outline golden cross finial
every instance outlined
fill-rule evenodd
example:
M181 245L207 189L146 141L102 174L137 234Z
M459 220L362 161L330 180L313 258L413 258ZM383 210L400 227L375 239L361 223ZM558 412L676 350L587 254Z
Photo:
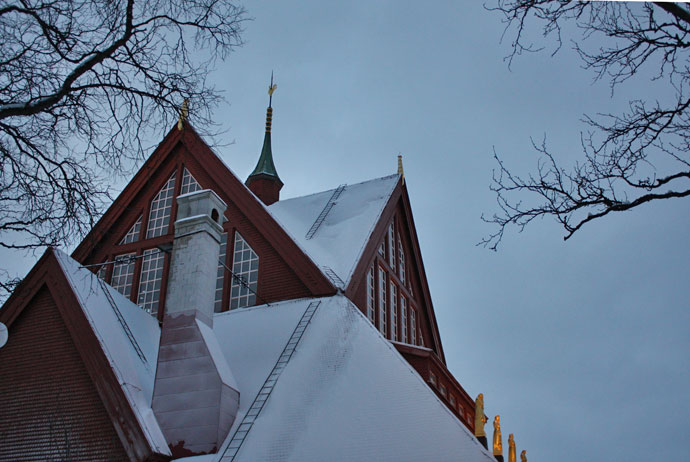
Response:
M277 89L277 84L274 84L273 81L273 72L272 70L271 79L271 80L268 91L269 97L269 107L273 106L272 105L272 96L273 92Z
M187 121L188 115L188 109L189 99L185 98L182 104L179 112L180 112L177 126L178 130L182 130L183 126L183 122Z

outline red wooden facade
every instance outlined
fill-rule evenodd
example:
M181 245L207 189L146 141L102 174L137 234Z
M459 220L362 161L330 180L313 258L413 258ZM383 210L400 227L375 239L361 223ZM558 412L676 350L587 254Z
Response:
M73 257L85 265L114 260L119 255L135 252L138 257L145 250L172 243L176 205L173 201L171 216L166 234L146 240L146 224L151 201L174 173L177 178L174 197L179 196L184 169L188 170L203 189L214 189L228 205L224 227L228 237L238 231L259 257L258 303L334 294L336 290L316 266L273 219L259 202L209 148L188 124L183 131L173 129L83 242L74 252ZM366 246L345 293L367 316L367 275L373 267L376 293L375 325L380 328L382 323L378 292L380 274L385 276L387 293L386 322L391 325L391 287L396 289L397 330L394 337L390 328L385 334L427 382L443 402L472 430L474 419L474 402L446 367L445 358L434 312L406 187L401 178L395 188ZM138 241L128 244L118 244L139 216L143 217ZM139 258L135 264L131 298L136 303L142 262ZM169 260L166 254L160 293L160 306L164 306ZM222 311L229 309L230 276L226 275L223 286ZM408 305L407 325L408 338L403 341L402 297ZM232 268L233 240L229 237L224 264ZM405 257L405 281L401 280L400 268L401 254ZM412 341L412 312L416 313L416 340ZM393 261L388 239L391 225L393 230ZM112 265L104 278L109 282ZM157 316L162 320L162 309Z
M73 460L96 461L131 460L155 462L170 459L153 451L103 350L53 252L49 249L24 279L0 310L0 321L6 325L11 333L8 342L0 351L0 437L0 460Z
M140 284L147 264L144 255L172 243L177 204L172 200L169 217L158 236L149 237L152 202L168 186L174 199L182 192L183 179L191 176L201 188L214 190L226 203L224 230L228 237L224 261L228 268L233 268L235 235L240 235L258 258L257 303L335 295L336 287L272 217L264 206L209 148L186 122L183 129L171 131L72 255L82 265L96 265L114 261L122 255L134 254L129 297L135 304L140 301ZM93 439L94 453L118 459L123 453L136 460L156 460L142 441L133 418L126 411L122 396L112 390L119 387L85 321L74 308L77 302L67 283L55 274L59 273L55 257L48 251L0 312L0 321L11 326L12 332L8 346L0 350L0 377L8 373L24 392L0 390L0 406L7 406L6 401L27 402L26 390L35 390L28 365L18 365L15 361L40 355L45 342L37 341L42 334L55 343L56 352L70 373L69 387L89 405L87 410L75 405L74 412L83 416L83 426L73 430ZM395 187L365 247L344 294L374 323L424 379L450 410L472 431L475 403L447 369L406 188L401 178ZM159 277L157 315L162 320L171 256L163 251ZM30 416L51 408L47 400L51 393L38 391L33 407L17 408L17 419L30 421ZM226 274L219 287L220 311L230 309L232 277ZM55 387L65 378L46 365L37 367L46 375L38 381L43 386ZM114 264L103 265L100 275L112 284ZM35 439L27 438L23 447L38 446L41 432L51 431L40 426ZM88 333L76 339L75 332L82 330ZM118 444L113 435L130 444ZM21 354L15 350L31 345ZM13 354L12 362L3 360Z

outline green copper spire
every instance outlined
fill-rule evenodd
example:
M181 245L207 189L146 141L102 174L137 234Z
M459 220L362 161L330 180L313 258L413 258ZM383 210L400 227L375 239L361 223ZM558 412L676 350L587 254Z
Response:
M268 91L269 95L269 105L267 109L265 135L260 157L255 168L248 178L247 183L254 179L261 178L276 180L282 185L282 182L277 173L273 160L271 144L272 106L272 95L277 87L273 82L273 73L272 73L270 86Z

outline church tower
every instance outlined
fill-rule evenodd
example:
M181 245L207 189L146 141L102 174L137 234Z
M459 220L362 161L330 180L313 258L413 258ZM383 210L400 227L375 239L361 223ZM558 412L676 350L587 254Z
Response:
M245 184L265 205L270 205L278 201L280 192L283 184L278 175L273 161L271 145L272 105L272 95L277 87L273 82L273 74L268 92L269 94L269 105L267 109L265 133L263 145L260 157L256 166L252 173L248 177Z

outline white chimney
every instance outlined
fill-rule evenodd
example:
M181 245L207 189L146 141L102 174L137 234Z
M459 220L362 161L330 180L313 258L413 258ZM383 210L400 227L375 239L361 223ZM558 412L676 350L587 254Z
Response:
M152 405L154 413L175 458L217 451L227 435L235 419L239 403L239 391L212 329L213 323L215 287L222 230L222 217L227 205L211 190L203 190L179 196L174 240Z

